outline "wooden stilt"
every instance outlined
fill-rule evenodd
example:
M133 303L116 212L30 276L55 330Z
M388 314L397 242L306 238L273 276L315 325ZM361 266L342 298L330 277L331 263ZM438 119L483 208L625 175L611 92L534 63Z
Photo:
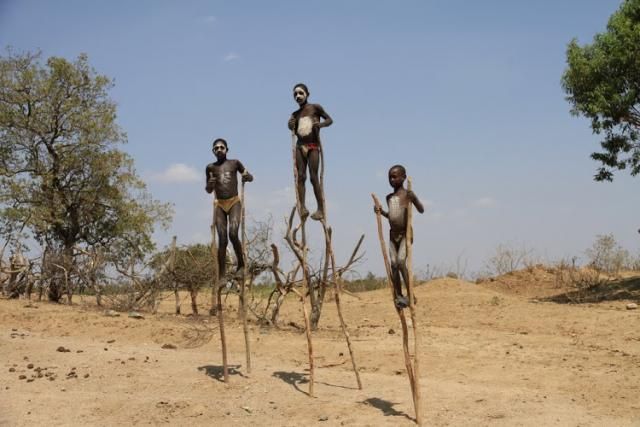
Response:
M298 178L296 158L296 140L295 135L292 131L292 151L293 161L294 185L296 196L296 207L301 223L302 247L301 254L294 250L299 259L302 269L304 288L303 292L299 294L302 302L308 348L310 381L309 379L309 396L314 398L314 390L315 374L313 348L311 330L311 325L306 305L306 294L311 295L311 284L307 264L307 248L305 224L307 218L302 218L302 206L298 189ZM291 226L294 212L291 213L289 230L293 230ZM290 241L290 247L295 248L294 242Z
M216 314L218 318L223 362L223 372L224 382L228 384L229 378L228 371L226 339L225 334L224 325L223 308L221 295L222 289L219 276L220 272L218 266L218 259L216 237L216 207L214 202L213 209L213 214L211 230L212 243L211 244L211 250L214 263L214 280L212 294L212 300L215 291L216 301Z
M419 414L419 406L416 405L416 394L417 390L416 383L416 373L411 358L408 339L408 328L405 316L403 310L396 307L396 311L399 317L402 329L403 347L405 365L409 379L414 405L414 409L416 413L416 422L421 426L421 417ZM388 286L391 292L392 300L395 300L395 293L392 281L391 269L383 233L381 214L377 213L376 215L379 239L387 276ZM375 207L381 209L381 205L375 194L372 195ZM413 293L410 297L413 298ZM413 326L415 329L415 322Z
M342 291L341 280L336 269L334 253L332 247L332 233L331 228L327 226L327 217L326 200L324 196L324 157L322 147L320 151L321 161L321 169L320 180L323 209L323 214L322 225L325 237L326 253L331 262L332 274L334 282L334 297L341 328L347 344L353 369L359 390L363 388L355 358L348 330L341 309L340 296Z
M247 373L251 374L251 359L250 340L246 314L246 299L245 297L246 283L248 275L248 263L246 243L245 211L245 182L243 181L241 185L241 223L242 243L244 263L242 277L240 285L240 298L239 296L240 304L240 312L242 320L245 343L245 349Z
M407 208L407 228L405 240L406 244L408 280L407 284L409 296L409 305L414 341L414 353L413 357L414 377L414 390L413 397L417 424L422 426L421 393L420 386L419 359L420 337L415 307L415 297L413 285L412 258L412 244L413 238L412 219L413 203L410 202ZM409 176L407 189L411 192L412 186L412 181Z

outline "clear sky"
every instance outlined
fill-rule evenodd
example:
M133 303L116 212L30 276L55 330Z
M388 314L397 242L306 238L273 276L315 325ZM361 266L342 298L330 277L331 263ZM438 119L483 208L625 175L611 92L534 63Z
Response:
M612 184L592 181L597 165L588 155L600 148L585 119L572 117L559 81L565 66L565 45L575 36L582 43L590 42L620 4L620 0L462 1L336 1L314 2L278 1L60 1L0 0L0 45L73 59L84 51L97 71L116 80L112 95L118 106L118 122L128 135L127 150L154 197L175 204L175 217L170 231L157 233L158 244L165 245L175 233L181 243L208 242L211 213L210 195L204 192L204 168L211 160L211 140L220 136L229 140L231 158L239 158L255 176L255 182L247 185L248 215L259 220L271 214L277 227L275 241L284 249L280 234L282 220L294 203L288 116L297 108L291 94L294 83L305 82L311 90L310 101L320 103L334 119L334 125L322 130L326 164L325 184L338 264L346 258L360 234L365 233L366 260L357 270L383 273L370 192L383 196L390 191L386 176L389 166L401 162L413 178L415 193L427 204L427 213L415 216L414 267L455 269L456 260L467 264L467 273L480 270L500 242L528 246L547 261L574 255L582 258L597 234L612 233L621 244L636 254L640 249L638 179L619 172Z

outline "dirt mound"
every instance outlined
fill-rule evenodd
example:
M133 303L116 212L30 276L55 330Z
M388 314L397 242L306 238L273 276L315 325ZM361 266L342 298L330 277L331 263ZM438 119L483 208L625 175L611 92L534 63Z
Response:
M572 288L560 279L556 268L537 265L533 267L515 271L494 277L479 279L476 283L482 287L504 293L529 298L544 298L568 291Z

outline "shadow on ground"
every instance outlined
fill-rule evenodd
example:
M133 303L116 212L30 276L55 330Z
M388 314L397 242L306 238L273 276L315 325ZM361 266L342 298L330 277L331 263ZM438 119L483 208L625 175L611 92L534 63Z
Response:
M309 382L305 374L301 374L296 372L275 371L272 376L282 380L288 384L292 385L296 390L304 394L308 395L308 393L299 388L297 384L304 384Z
M637 276L594 285L592 286L563 293L542 299L544 301L566 304L598 303L606 301L629 300L640 300L640 276Z
M224 382L224 377L223 366L211 365L206 365L198 367L198 371L204 371L206 375L219 381ZM247 377L237 370L239 369L241 365L228 365L228 375L238 375L245 378Z
M386 400L378 398L369 398L359 403L366 404L382 411L385 416L403 416L412 421L414 421L414 419L404 412L398 411L392 407L397 404Z

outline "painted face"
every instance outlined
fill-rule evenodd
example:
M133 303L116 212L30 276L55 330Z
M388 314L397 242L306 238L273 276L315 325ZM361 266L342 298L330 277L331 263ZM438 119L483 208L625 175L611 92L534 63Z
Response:
M396 168L389 171L389 177L388 175L390 185L394 188L398 188L398 187L402 186L403 183L406 177L404 173L399 169Z
M221 142L216 142L213 147L212 151L216 157L226 156L227 150L226 146Z
M293 95L296 102L301 105L305 103L307 99L308 95L302 87L298 86L294 88Z

